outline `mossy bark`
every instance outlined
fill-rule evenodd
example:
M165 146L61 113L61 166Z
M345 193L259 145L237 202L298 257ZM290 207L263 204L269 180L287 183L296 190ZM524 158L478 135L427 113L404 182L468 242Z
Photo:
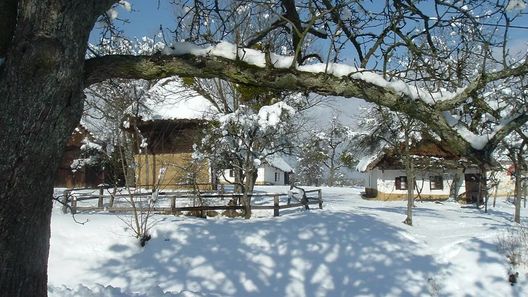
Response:
M112 1L62 0L19 0L14 30L10 32L0 27L1 35L10 34L10 41L5 51L5 62L0 69L0 140L0 258L0 291L2 296L19 297L47 296L47 262L49 249L50 225L54 177L60 162L66 141L78 122L82 113L83 87L83 62L89 33L98 15L108 9Z

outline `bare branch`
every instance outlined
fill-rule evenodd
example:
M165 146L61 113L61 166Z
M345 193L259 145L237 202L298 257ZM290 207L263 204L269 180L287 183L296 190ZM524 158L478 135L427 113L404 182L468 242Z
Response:
M477 91L482 89L489 83L503 79L522 76L528 74L528 58L523 63L516 67L505 69L491 73L481 75L470 83L464 90L450 100L443 101L436 104L436 109L444 111L449 110L459 106L461 102L465 101L471 94Z

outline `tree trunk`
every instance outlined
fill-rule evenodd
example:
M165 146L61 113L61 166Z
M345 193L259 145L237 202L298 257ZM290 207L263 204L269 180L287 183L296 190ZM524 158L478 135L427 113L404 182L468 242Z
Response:
M414 204L414 167L412 162L410 159L410 155L406 158L408 159L408 163L406 167L407 183L407 205L406 218L404 221L405 224L412 226L413 222L412 221L412 216Z
M107 9L112 1L61 0L28 0L18 2L18 13L15 17L16 27L7 50L5 64L0 67L0 104L3 108L0 117L0 291L3 296L18 297L47 296L47 262L49 249L50 223L54 177L59 165L67 139L79 121L82 111L82 87L84 57L89 33L99 14Z
M514 220L515 222L520 224L520 214L522 194L521 190L522 182L521 175L519 171L519 169L517 169L515 175L515 187L514 191L515 193L515 209Z
M406 218L403 223L408 224L406 225L412 226L412 212L414 205L414 182L415 178L414 169L412 158L410 154L410 147L409 140L406 136L405 145L406 174L407 178L407 205Z
M243 199L242 203L244 208L244 217L247 219L251 218L252 213L251 206L251 195L253 192L257 176L257 169L252 167L253 168L246 168L245 172L246 172L244 187Z
M458 174L460 173L456 172L453 177L453 181L450 188L450 197L454 197L453 198L454 201L458 201L458 198L460 186L462 182L461 180L461 176L463 176L463 174Z
M481 173L479 183L479 194L477 200L477 208L480 208L481 204L481 203L485 203L485 212L487 212L488 195L487 186L487 171L486 167L482 162L479 166L479 168Z
M519 224L521 223L520 214L522 195L522 173L525 168L522 163L524 163L522 158L522 149L519 153L513 154L514 158L514 162L515 170L514 174L515 182L515 186L514 190L515 194L515 208L514 221Z
M334 159L335 157L335 149L332 153L330 158L329 175L327 183L329 187L333 187L335 182L335 176L336 172Z
M238 168L233 169L234 173L234 192L237 193L242 193L243 191L242 186L241 186L243 178L243 174L242 170L237 167Z

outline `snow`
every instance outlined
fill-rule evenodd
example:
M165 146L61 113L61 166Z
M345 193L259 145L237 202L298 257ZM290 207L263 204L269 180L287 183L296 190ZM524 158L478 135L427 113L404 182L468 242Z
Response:
M127 12L131 12L132 10L132 6L130 2L124 0L120 0L119 3Z
M112 21L116 19L119 15L119 13L117 9L116 10L117 6L118 6L122 7L124 10L130 13L132 10L132 6L130 2L125 0L120 0L117 5L114 5L113 7L106 11L106 14L108 18Z
M191 54L197 56L203 56L207 54L209 49L203 48L192 43L186 42L178 42L164 48L163 53L167 55L173 54L171 55L178 55Z
M486 214L481 210L449 202L440 203L418 202L414 212L414 227L403 225L406 201L385 202L360 199L361 188L323 188L324 208L305 211L298 209L281 210L281 216L276 218L264 214L250 220L219 218L200 219L191 217L157 216L152 231L152 239L141 249L119 217L109 213L77 214L77 220L88 222L83 225L74 223L70 215L61 214L59 204L53 209L48 292L50 297L80 296L135 297L183 296L187 297L220 296L461 296L528 296L528 276L526 267L519 267L519 283L512 287L508 281L508 267L505 256L497 252L497 238L511 227L513 206L502 199ZM288 186L278 187L258 187L262 191L287 193ZM523 217L528 214L527 209L521 209Z
M271 166L281 170L284 172L292 172L294 171L292 167L281 157L276 154L271 155L266 157L266 162Z
M442 113L448 124L449 125L454 128L457 133L464 139L474 148L478 150L482 150L486 145L489 141L489 140L493 138L496 133L509 123L519 116L518 114L513 115L512 117L508 117L501 120L499 124L495 125L491 131L478 135L472 132L460 122L458 116L453 115L447 111Z
M112 8L108 9L110 10L107 10L106 14L110 20L114 20L118 17L118 13L116 9Z
M139 106L139 114L144 121L151 120L197 119L209 119L216 111L210 101L188 88L184 87L183 83L180 78L172 77L160 80L160 81L148 91L145 102ZM128 113L135 114L136 105Z
M265 130L268 126L272 127L276 127L281 121L281 116L284 112L290 116L295 115L295 110L286 103L281 101L272 105L266 106L261 107L258 113L258 124Z
M510 0L506 8L506 11L523 10L526 8L526 2L523 0Z
M261 164L262 163L260 159L254 159L253 162L254 167L258 168Z
M103 149L101 145L92 141L87 137L84 140L83 138L82 144L80 148L82 150L90 150L103 151Z
M375 153L366 155L359 159L358 163L356 166L356 170L360 172L365 172L370 164L375 161L379 159L384 153L384 151L382 150L380 150L376 152Z

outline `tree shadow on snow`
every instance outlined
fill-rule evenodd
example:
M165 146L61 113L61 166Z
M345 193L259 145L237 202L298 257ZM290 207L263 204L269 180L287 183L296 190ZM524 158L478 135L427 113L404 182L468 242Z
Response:
M407 208L403 206L398 206L382 207L384 206L377 207L373 207L361 206L357 208L369 212L375 211L376 212L385 212L398 214L402 214L402 221L405 217ZM413 216L416 217L441 218L444 215L441 215L441 211L424 207L415 206L417 207L413 207Z
M293 214L272 219L236 220L204 220L189 218L184 219L176 218L170 223L160 223L157 227L153 238L144 249L139 249L134 253L123 253L122 257L115 257L97 265L93 270L101 280L124 282L127 290L136 291L158 285L163 289L177 292L183 290L228 296L358 296L413 296L430 295L428 279L447 268L448 264L439 264L430 256L416 254L416 244L402 236L403 229L389 225L373 216L347 213L318 211ZM124 246L118 245L109 249L122 251Z

